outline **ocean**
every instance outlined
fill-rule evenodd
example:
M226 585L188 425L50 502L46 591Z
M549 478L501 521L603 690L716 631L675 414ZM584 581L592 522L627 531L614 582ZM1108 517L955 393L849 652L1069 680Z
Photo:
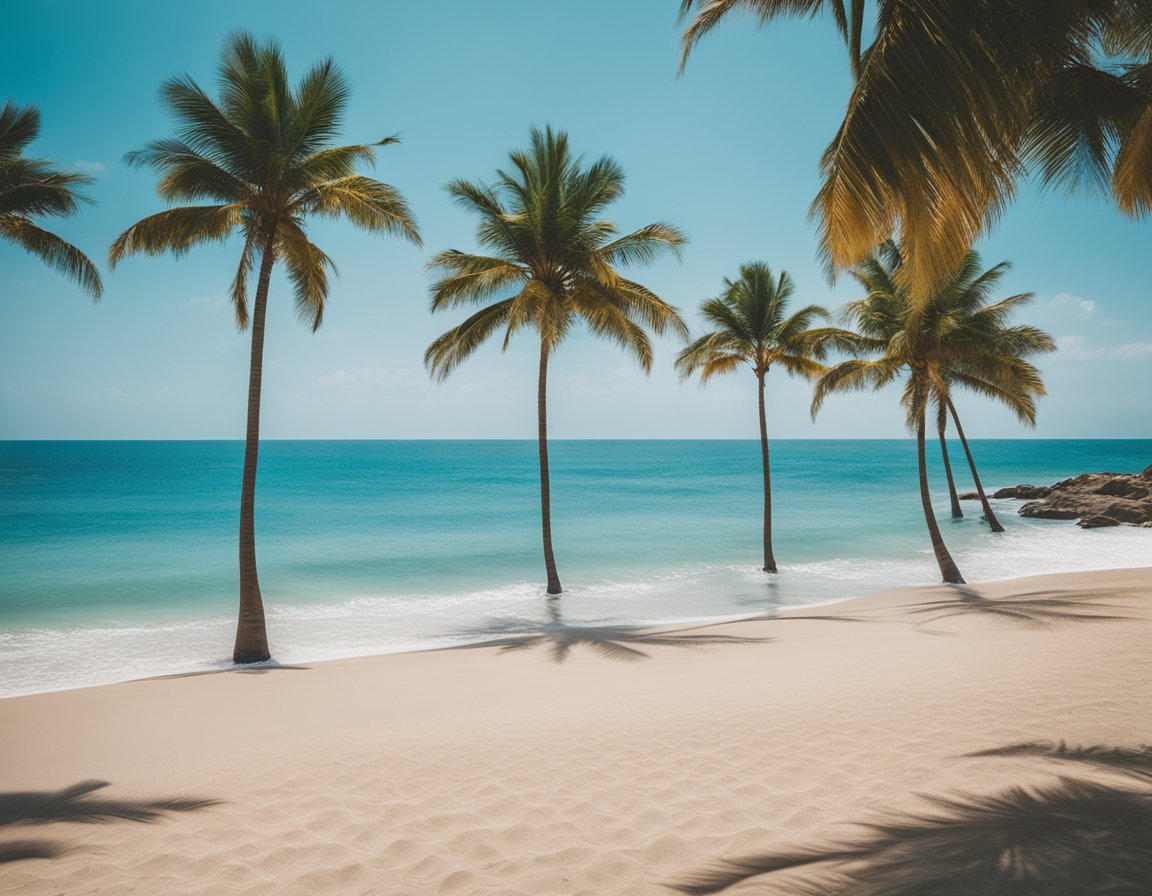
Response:
M920 510L913 440L781 440L772 443L776 576L760 572L760 460L756 441L558 441L551 444L554 545L564 592L560 605L564 621L579 624L642 623L739 616L842 600L887 587L938 582ZM257 550L272 651L281 664L438 646L538 628L547 617L539 526L538 472L535 441L270 441L262 444L256 506ZM0 442L0 697L228 666L234 631L238 582L236 541L243 446L242 442L43 442ZM946 541L969 582L1058 571L1152 565L1152 529L1079 530L1074 523L1020 518L1015 500L992 502L1008 532L990 534L975 502L965 502L965 518L951 521L937 444L929 445L934 499ZM1044 484L1087 471L1137 472L1152 462L1152 440L980 440L972 443L985 485ZM951 443L958 489L972 489L959 445Z

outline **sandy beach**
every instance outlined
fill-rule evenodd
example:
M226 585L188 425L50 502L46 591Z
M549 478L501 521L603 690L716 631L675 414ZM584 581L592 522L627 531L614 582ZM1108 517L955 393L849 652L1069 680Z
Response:
M1026 742L1134 748L1149 742L1152 713L1152 568L1019 579L983 585L900 589L816 610L643 637L626 632L606 641L574 631L512 650L489 646L140 681L0 700L0 892L7 894L668 894L669 885L699 883L726 860L853 839L857 823L933 811L925 797L987 796L1017 785L1044 790L1069 777L1105 786L1152 791L1147 777L1117 774L1098 763L1046 757L1043 747L1001 755L969 756ZM796 893L786 878L770 875L735 884L728 892Z

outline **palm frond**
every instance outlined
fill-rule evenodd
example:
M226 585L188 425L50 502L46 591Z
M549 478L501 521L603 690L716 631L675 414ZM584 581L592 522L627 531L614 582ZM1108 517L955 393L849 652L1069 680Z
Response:
M180 256L202 242L223 241L242 223L242 207L236 204L207 206L184 206L170 209L145 218L130 227L115 240L109 252L109 263L113 268L123 259L135 254L155 255L167 252Z
M51 267L61 272L76 282L96 300L102 296L103 288L99 272L91 261L81 250L54 234L39 227L27 219L12 214L0 214L0 236L21 247L39 258Z

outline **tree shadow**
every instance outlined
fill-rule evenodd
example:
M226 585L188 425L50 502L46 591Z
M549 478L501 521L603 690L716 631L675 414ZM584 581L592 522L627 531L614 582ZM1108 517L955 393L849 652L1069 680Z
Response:
M927 797L937 811L925 815L900 814L861 825L865 832L857 839L824 847L768 853L725 862L668 886L694 896L716 893L755 877L801 869L812 878L796 883L791 876L782 893L816 896L1078 896L1107 893L1111 896L1148 896L1152 872L1152 793L1117 788L1092 782L1063 778L1059 782L1029 790L1018 786L991 796Z
M220 804L221 800L196 798L174 798L150 800L126 800L92 796L95 792L109 786L108 781L88 780L57 791L33 791L0 793L0 828L23 825L43 825L61 822L94 823L108 823L114 821L128 821L153 824L169 813L197 811ZM69 850L65 844L37 840L21 840L0 843L0 864L26 858L51 858Z
M764 643L772 639L709 634L680 634L680 632L694 632L703 626L673 630L655 630L646 626L618 625L571 625L564 622L559 601L549 598L546 605L548 619L544 622L518 617L500 617L491 620L481 628L470 630L469 635L485 635L507 632L508 637L487 639L473 644L463 645L463 649L498 647L501 654L534 649L545 649L551 661L558 664L567 661L575 647L584 647L607 659L622 662L636 662L653 658L639 647L665 647L696 648L732 644Z
M1030 592L1004 599L988 597L970 586L955 585L948 587L958 595L958 599L933 600L909 605L902 610L909 615L927 617L916 623L918 627L923 628L947 618L960 617L988 617L1008 621L1036 629L1053 627L1076 622L1113 621L1131 618L1122 615L1088 612L1084 610L1117 609L1116 605L1094 602L1095 595L1064 591L1042 591Z
M1063 741L1056 743L1043 741L1016 744L964 754L969 757L1033 756L1065 762L1072 762L1088 765L1097 769L1116 772L1152 782L1152 746L1144 745L1137 747L1113 747L1101 745L1079 746L1070 746Z

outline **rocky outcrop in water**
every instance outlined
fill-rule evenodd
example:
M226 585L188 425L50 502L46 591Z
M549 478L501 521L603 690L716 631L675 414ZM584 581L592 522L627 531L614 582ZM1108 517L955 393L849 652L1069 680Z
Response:
M1089 473L1066 479L1049 486L1020 485L998 490L991 497L1023 499L1029 501L1018 510L1025 517L1062 520L1077 519L1082 528L1094 528L1122 525L1152 527L1152 464L1139 474L1103 473Z

